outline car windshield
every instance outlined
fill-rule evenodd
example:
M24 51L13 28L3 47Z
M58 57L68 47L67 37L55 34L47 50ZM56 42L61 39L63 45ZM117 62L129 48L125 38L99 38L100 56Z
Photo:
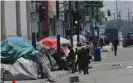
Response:
M133 33L131 33L130 32L129 37L133 38Z

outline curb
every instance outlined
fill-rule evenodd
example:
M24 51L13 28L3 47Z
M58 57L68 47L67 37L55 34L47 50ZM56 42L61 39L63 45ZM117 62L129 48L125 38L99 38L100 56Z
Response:
M55 72L52 72L54 78L57 79L67 75L70 74L70 71L56 71L58 72L53 73ZM57 75L54 75L55 74Z

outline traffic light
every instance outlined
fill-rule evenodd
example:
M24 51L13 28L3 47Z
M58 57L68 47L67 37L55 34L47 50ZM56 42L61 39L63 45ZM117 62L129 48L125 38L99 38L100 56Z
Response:
M39 12L38 10L39 14L39 21L41 22L45 20L46 20L46 13L45 6L44 8L41 4L39 7Z
M73 15L73 25L76 26L80 25L81 15L80 16L79 12L74 12Z
M108 16L111 16L111 13L109 9L107 12Z

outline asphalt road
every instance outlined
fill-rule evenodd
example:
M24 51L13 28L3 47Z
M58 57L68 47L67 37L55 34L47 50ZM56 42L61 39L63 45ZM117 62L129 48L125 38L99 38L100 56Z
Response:
M102 58L103 58L101 62L93 62L90 66L93 68L91 69L90 70L90 74L88 75L83 75L83 73L81 74L77 73L73 74L70 74L64 77L59 78L56 83L70 83L69 80L69 78L75 76L79 76L79 78L80 82L78 83L132 83L133 81L133 46L125 48L124 48L121 46L119 46L118 53L117 57L116 55L115 57L113 51L111 51L111 47L109 45L108 48L109 52L102 53ZM115 65L116 63L116 67Z

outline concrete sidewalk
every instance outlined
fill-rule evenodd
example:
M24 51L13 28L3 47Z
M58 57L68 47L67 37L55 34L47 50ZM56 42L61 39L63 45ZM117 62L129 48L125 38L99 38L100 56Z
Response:
M55 79L59 79L61 77L65 76L69 74L69 71L65 71L63 70L61 71L56 71L52 72L53 76ZM46 80L48 79L39 79L37 80L28 80L16 81L16 83L50 83ZM4 83L12 83L12 81L4 81Z
M108 46L103 46L103 49L102 47L101 52L107 52L111 51L112 45L106 45ZM122 48L121 44L119 47L118 45L118 48Z

